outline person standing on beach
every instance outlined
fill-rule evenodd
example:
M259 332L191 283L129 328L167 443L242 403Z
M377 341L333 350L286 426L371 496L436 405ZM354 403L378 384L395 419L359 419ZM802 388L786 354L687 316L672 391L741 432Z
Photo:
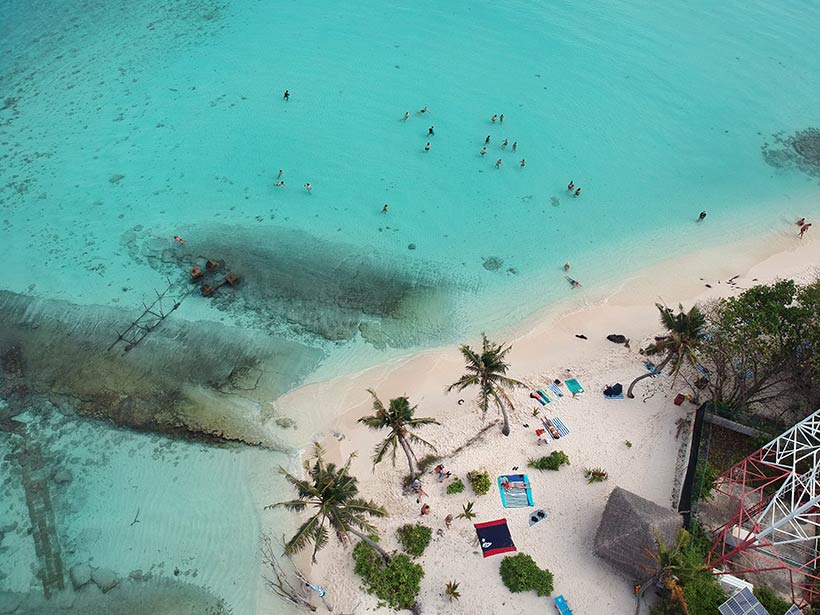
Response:
M804 234L808 231L811 226L812 226L811 223L805 223L801 226L799 234L799 238L802 239Z
M290 90L285 90L283 97L285 101L288 101L290 96L289 91Z
M707 212L708 211L704 210L701 212L700 213L697 221L700 222L704 220L707 216Z

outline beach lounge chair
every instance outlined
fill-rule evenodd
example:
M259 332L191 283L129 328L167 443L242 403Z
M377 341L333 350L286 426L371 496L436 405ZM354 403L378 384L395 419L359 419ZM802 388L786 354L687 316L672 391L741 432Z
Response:
M527 474L517 474L515 475L503 475L498 477L498 484L502 505L506 508L525 507L534 506L531 488Z
M569 379L564 382L567 388L573 396L584 392L584 389L578 381L579 380L572 378L574 379Z
M568 605L563 595L559 595L554 598L554 603L559 614L562 615L574 615L571 609Z

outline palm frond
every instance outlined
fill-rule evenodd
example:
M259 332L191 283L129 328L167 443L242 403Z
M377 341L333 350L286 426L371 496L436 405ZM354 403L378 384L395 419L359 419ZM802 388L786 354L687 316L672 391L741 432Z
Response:
M373 464L374 466L381 462L388 451L392 446L392 464L395 468L396 455L398 440L396 434L392 434L376 445L372 457Z
M302 550L314 539L316 530L321 524L322 514L318 513L308 519L299 527L294 535L285 545L285 552L288 554L294 554Z
M419 444L429 448L433 451L437 450L435 446L431 443L412 432L408 432L405 437L414 444Z

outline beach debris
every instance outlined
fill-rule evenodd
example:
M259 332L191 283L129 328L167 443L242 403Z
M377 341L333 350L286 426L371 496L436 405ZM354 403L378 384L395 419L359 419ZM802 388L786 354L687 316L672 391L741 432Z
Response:
M575 337L581 339L586 340L589 338L583 334L576 334Z

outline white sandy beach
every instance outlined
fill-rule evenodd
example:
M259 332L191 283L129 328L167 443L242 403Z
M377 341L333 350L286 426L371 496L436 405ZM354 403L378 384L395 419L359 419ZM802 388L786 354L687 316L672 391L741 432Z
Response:
M491 340L512 342L510 375L536 387L556 379L577 378L587 391L575 398L566 395L543 408L523 390L515 393L516 412L511 415L512 434L506 439L495 426L478 442L455 455L450 454L497 416L493 410L484 422L475 409L472 392L446 394L444 388L461 376L463 363L455 346L427 351L347 377L303 387L277 401L292 417L319 404L332 420L322 440L330 458L336 462L357 451L352 471L360 480L362 495L386 507L391 517L377 522L385 547L396 548L395 528L419 520L433 528L433 540L420 559L425 571L420 598L424 613L537 613L552 613L552 598L538 598L534 592L511 594L504 586L497 571L503 555L482 559L472 523L458 518L447 531L444 516L459 513L464 502L475 499L479 522L506 517L516 548L555 573L555 594L563 594L576 614L627 613L635 609L631 584L593 554L593 540L608 494L616 485L673 509L688 453L690 421L695 405L674 406L670 377L664 375L639 382L634 400L604 400L602 390L609 383L627 384L644 370L639 349L661 331L655 302L661 300L673 306L739 293L740 289L786 277L807 281L817 275L820 264L820 239L799 240L786 222L782 228L729 249L725 246L673 259L622 282L619 289L579 310L545 313L504 339L488 330ZM369 386L385 401L406 394L418 406L417 415L436 417L443 425L424 428L420 435L435 443L447 469L465 480L466 492L449 496L431 473L423 477L432 513L421 518L415 496L403 496L400 482L407 469L400 453L394 469L387 460L373 470L369 454L382 435L355 423L359 417L370 413ZM353 569L351 548L332 539L309 574L312 581L326 586L335 613L391 612L361 590ZM549 513L548 519L530 527L527 523L533 508L503 509L494 480L516 467L529 475L536 507ZM559 416L571 431L570 435L546 446L538 446L532 409L537 408L547 417ZM554 450L563 450L572 462L556 473L526 469L527 460ZM487 495L475 497L464 476L472 469L487 469L494 484ZM582 474L584 467L603 466L610 474L607 482L588 485ZM442 594L451 579L460 583L461 600L450 604ZM608 333L620 333L631 339L631 349L605 340ZM259 594L260 611L271 604L271 597ZM688 421L678 436L677 421L682 418Z

